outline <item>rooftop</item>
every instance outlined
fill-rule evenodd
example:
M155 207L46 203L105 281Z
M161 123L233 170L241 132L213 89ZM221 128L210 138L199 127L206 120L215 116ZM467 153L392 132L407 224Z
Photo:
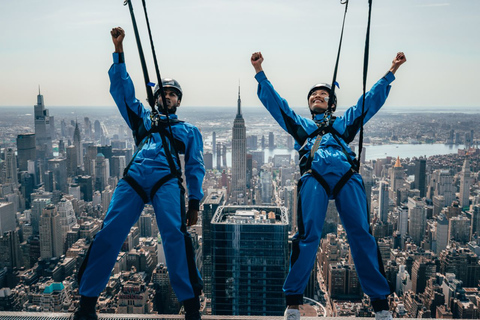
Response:
M212 224L253 224L251 225L263 224L288 225L288 220L285 207L271 206L220 206L215 213L212 219Z

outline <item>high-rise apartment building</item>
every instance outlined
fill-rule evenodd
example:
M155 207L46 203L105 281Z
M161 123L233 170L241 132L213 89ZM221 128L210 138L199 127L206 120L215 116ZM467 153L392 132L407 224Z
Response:
M218 208L212 220L213 252L212 313L218 315L259 315L270 316L283 314L284 306L282 287L288 268L288 220L286 209L282 207L242 206L224 206Z

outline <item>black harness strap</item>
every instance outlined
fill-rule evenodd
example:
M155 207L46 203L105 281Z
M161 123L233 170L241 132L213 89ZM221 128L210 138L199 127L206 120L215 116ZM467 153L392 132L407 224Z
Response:
M356 172L352 167L351 169L346 172L337 183L334 188L333 191L333 196L336 197L340 191L347 182Z
M152 187L150 195L150 199L154 200L153 199L156 193L160 188L163 185L170 180L176 178L176 176L171 173L162 178ZM179 180L179 185L181 185L180 181Z
M316 171L312 169L311 169L306 173L310 173L322 186L325 190L328 195L332 194L331 193L331 190L328 184L324 178Z
M123 178L137 193L142 199L145 202L143 203L148 203L149 199L147 194L144 189L140 186L137 181L130 176L129 175L125 175Z

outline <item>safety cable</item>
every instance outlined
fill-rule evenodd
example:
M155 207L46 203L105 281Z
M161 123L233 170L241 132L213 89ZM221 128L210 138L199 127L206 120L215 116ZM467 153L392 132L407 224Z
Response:
M142 0L144 11L149 37L154 63L157 79L158 87L159 85L159 90L162 100L164 114L165 114L169 131L168 130L170 140L172 145L180 167L180 172L182 171L181 167L181 163L173 133L171 126L167 103L166 102L165 92L163 86L162 80L159 69L153 41L153 39L149 22L147 10L146 5L146 1Z
M128 4L131 17L134 30L137 46L139 53L144 78L147 94L147 98L153 114L156 114L155 101L150 83L149 77L142 46L140 39L136 21L132 5L130 0L124 0L124 6Z
M362 106L361 123L359 139L358 162L359 169L360 167L362 148L363 150L364 121L365 113L364 115L365 104L366 86L368 70L369 52L370 28L371 22L371 18L372 0L368 0L369 5L368 18L366 36L364 54L363 80L363 91Z
M134 12L131 0L125 0L123 4L128 5L132 21L135 37L142 67L147 94L148 102L152 110L151 119L153 124L156 126L161 119L155 107L155 98L152 91L152 87L150 82L144 54L139 34ZM171 142L170 144L173 148L177 157L180 168L180 173L178 171L170 151L170 148L166 142L164 134L161 130L158 130L163 144L167 160L172 173L176 174L181 180L181 164L177 149L175 146L175 142L169 121L168 112L166 112L166 116L170 131L169 134ZM161 91L164 108L166 108L166 101L161 80L152 40L149 25L148 26L149 32L156 69L158 79L160 79L158 84ZM146 7L144 5L145 11L146 15Z
M343 38L344 28L348 6L348 0L341 0L340 3L345 5L345 9L344 14L342 26L340 39L339 44L336 61L331 88L330 97L328 101L328 107L327 111L325 115L327 117L332 114L332 106L334 102L336 80L339 62Z

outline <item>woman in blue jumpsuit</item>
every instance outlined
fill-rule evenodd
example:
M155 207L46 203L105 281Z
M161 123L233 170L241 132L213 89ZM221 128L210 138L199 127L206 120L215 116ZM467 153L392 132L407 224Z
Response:
M185 213L184 191L179 178L175 173L180 172L179 162L166 132L166 147L159 132L150 133L154 126L150 117L151 111L146 109L135 96L133 83L126 70L122 45L125 32L120 28L114 28L111 32L115 48L113 55L114 62L109 71L111 84L110 91L122 116L132 131L139 150L129 168L125 178L119 181L114 193L103 224L102 230L96 235L78 275L81 298L80 306L75 315L75 319L96 319L95 306L97 298L106 286L122 245L131 229L138 219L146 203L151 203L154 208L159 230L161 234L171 283L179 301L183 301L186 312L186 319L200 319L199 310L199 298L202 288L202 281L195 264L194 252L190 236L186 230L186 224L191 225L196 223L199 206L199 201L203 198L202 184L205 173L203 158L203 144L201 134L195 126L178 120L175 112L180 103L182 92L178 82L172 79L164 79L163 83L175 145L180 153L185 154L185 176L189 195L188 212ZM167 159L169 151L177 168L171 168ZM161 104L160 96L157 103Z
M387 300L390 291L377 250L376 241L369 231L367 201L361 176L356 171L355 155L348 146L361 127L362 97L358 100L357 105L347 109L342 117L324 117L328 107L328 98L333 99L336 107L336 96L330 97L330 85L320 84L313 87L308 94L308 104L312 114L312 120L298 115L290 108L288 104L275 90L263 71L262 67L263 57L259 51L251 56L251 62L255 69L258 83L258 96L262 103L282 128L295 138L295 147L300 155L300 167L302 176L299 182L298 217L298 233L294 236L289 273L284 284L287 307L285 319L300 319L298 308L303 302L303 295L313 266L321 235L329 199L334 199L341 219L347 233L355 265L363 291L370 297L377 318L387 319L391 318ZM365 96L365 107L364 124L383 106L390 90L390 83L395 79L394 73L406 60L403 53L398 53L386 75L379 80ZM324 132L319 132L318 128L325 128Z

